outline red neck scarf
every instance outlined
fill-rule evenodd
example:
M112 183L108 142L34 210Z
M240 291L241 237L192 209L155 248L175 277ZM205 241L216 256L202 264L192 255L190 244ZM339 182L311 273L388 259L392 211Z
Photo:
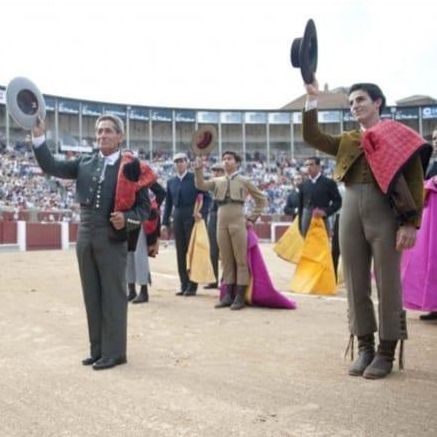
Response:
M123 171L125 165L136 159L130 152L123 152L121 155L121 160L119 169L116 189L114 211L125 211L131 209L135 202L135 198L137 191L144 187L148 187L157 181L157 176L153 171L144 161L140 161L140 175L138 181L132 181L127 179Z
M382 192L386 194L390 189L395 177L412 156L417 152L421 150L422 146L429 146L424 138L423 138L410 128L398 122L390 120L385 120L366 130L363 134L361 140L365 155L370 166L373 174Z

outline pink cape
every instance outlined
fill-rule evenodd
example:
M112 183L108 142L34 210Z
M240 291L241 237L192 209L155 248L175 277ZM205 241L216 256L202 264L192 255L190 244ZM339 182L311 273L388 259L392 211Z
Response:
M246 302L252 305L272 308L289 309L294 309L298 306L292 299L288 298L275 289L262 256L258 243L258 239L255 232L252 227L249 227L247 232L248 244L248 255L247 255L249 271L251 276L251 280L246 292ZM223 285L222 283L220 297L223 297Z
M418 232L415 245L412 249L406 250L402 253L401 274L404 307L408 309L427 311L437 311L437 204L437 188L430 179L425 184L426 198L421 227Z

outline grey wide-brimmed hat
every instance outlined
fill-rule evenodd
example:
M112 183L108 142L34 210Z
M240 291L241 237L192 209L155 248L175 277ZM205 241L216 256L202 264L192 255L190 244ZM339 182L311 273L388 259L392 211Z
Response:
M294 39L291 48L291 52L290 54L292 66L296 68L300 68L302 77L306 84L311 84L314 79L314 73L316 72L318 59L318 47L316 27L314 22L311 18L306 25L303 37Z
M195 155L199 156L206 155L215 147L217 139L217 132L216 128L212 125L202 125L193 134L191 147Z
M31 130L38 116L44 120L46 115L45 101L41 93L35 84L25 77L16 77L11 80L6 89L6 103L8 112L18 125L27 130Z

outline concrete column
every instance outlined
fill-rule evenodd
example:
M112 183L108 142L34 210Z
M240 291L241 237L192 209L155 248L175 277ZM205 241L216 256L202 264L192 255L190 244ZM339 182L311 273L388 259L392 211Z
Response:
M68 250L69 248L69 223L67 222L61 222L61 249L64 250Z
M17 221L17 242L19 250L20 251L26 251L26 222L24 221Z

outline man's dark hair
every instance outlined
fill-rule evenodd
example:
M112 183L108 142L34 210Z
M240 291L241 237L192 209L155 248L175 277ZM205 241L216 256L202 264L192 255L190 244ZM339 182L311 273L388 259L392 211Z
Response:
M320 158L315 156L310 156L312 157L309 157L305 160L309 160L314 161L314 163L318 166L320 166Z
M356 83L351 86L348 95L350 96L351 93L358 90L361 90L367 93L372 100L372 101L376 101L377 99L381 99L381 105L379 108L379 114L381 114L386 104L386 99L382 91L378 85L371 83Z
M225 155L229 155L233 156L236 162L237 163L241 164L241 156L234 151L228 150L227 150L222 153L222 160Z

